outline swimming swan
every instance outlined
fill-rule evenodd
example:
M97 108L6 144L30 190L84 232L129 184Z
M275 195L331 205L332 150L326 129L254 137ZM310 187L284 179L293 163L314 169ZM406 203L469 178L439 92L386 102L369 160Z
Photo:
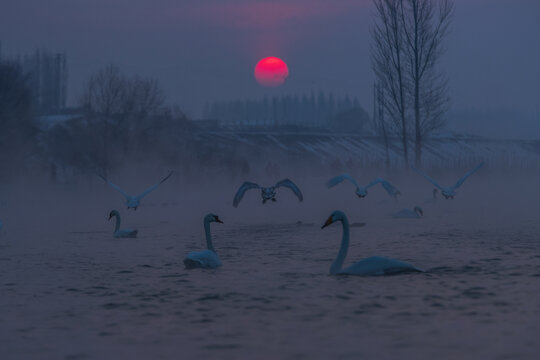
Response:
M418 169L416 169L413 165L412 169L416 172L421 175L439 189L444 197L447 199L453 199L456 195L455 191L464 183L467 178L473 174L483 166L484 162L479 163L475 168L468 172L456 182L453 186L449 187L445 187L440 185L433 179Z
M262 187L255 183L249 182L244 182L240 187L234 197L233 202L233 206L236 208L243 197L246 191L252 189L261 189L261 193L262 199L263 204L270 200L274 202L276 201L275 197L277 188L282 187L286 187L292 190L294 194L298 197L299 201L303 201L303 196L300 190L295 183L288 179L285 179L278 182L274 185L270 187Z
M392 217L397 218L415 218L417 219L422 217L423 215L423 211L421 207L419 206L414 206L413 210L409 209L403 209L393 214L392 213Z
M145 191L138 195L133 196L126 193L125 191L115 184L106 179L103 175L97 174L100 177L112 187L121 193L126 199L126 204L129 211L130 207L137 211L137 208L140 204L141 199L157 188L161 184L165 181L173 174L172 170L165 178L158 183L155 184L146 189Z
M115 229L113 235L116 238L134 238L137 236L138 230L126 229L120 229L120 226L121 220L119 212L116 210L112 210L109 215L109 220L110 222L111 218L116 217L116 222Z
M388 258L375 256L366 258L357 262L342 270L343 263L347 255L349 244L349 224L346 215L341 211L334 211L321 228L324 228L335 222L342 221L343 231L341 246L337 257L330 267L330 275L361 275L365 276L378 275L387 275L411 272L423 272L423 271L405 262Z
M213 222L223 223L217 215L211 214L207 214L204 219L204 226L206 238L207 246L207 250L190 252L184 260L184 264L186 269L200 268L216 268L222 265L221 261L215 251L213 246L212 241L210 230L210 223Z
M337 176L329 180L326 184L327 187L330 188L340 183L345 180L351 181L356 187L356 195L360 198L364 198L368 193L367 189L375 185L380 183L390 196L397 198L397 196L401 194L400 191L387 181L381 178L377 178L364 187L360 186L350 175L345 173Z

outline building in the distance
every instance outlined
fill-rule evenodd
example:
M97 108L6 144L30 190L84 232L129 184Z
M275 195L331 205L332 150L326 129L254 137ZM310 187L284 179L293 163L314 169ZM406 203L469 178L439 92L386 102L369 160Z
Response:
M56 114L62 111L66 106L68 73L66 59L66 55L62 53L53 53L43 50L38 50L33 54L17 58L23 70L28 76L29 80L29 84L31 88L37 112L42 115Z

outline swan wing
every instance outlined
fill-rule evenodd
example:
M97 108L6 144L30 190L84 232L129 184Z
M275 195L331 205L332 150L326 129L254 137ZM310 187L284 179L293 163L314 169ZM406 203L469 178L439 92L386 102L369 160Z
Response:
M444 188L438 184L435 180L424 173L418 169L413 166L410 167L416 172L422 176L440 190L444 192Z
M167 176L160 181L160 182L153 185L148 188L143 192L135 197L138 200L140 200L151 192L155 190L161 184L167 180L173 173L173 171L171 171Z
M344 269L339 274L360 275L364 276L387 275L412 272L424 272L408 263L402 261L384 257L374 256L359 261Z
M252 189L257 189L261 187L258 184L250 182L244 182L239 188L234 197L233 204L234 207L237 207L239 203L243 197L246 191Z
M464 183L467 178L473 174L478 170L484 165L484 162L481 162L480 164L475 167L475 168L468 172L455 183L452 187L453 191L454 190L458 188Z
M330 188L344 181L344 180L348 180L352 182L357 188L360 187L353 177L348 174L344 173L344 174L339 175L329 180L326 184L327 188Z
M366 189L370 187L380 183L385 190L386 190L389 195L395 198L402 193L394 186L390 183L384 179L380 178L378 178L369 183L366 187Z
M292 190L297 197L298 197L299 201L303 201L303 197L302 193L296 184L289 179L283 179L274 185L274 187L278 188L279 187L286 187Z
M111 182L103 176L100 174L96 174L112 187L119 192L128 200L132 197L131 196L117 185Z

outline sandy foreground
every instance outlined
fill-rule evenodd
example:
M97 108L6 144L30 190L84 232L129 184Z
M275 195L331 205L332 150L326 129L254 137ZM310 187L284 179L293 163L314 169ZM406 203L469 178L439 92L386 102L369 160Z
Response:
M183 210L198 197L194 193L169 204L157 196L136 212L126 212L118 198L88 200L88 206L77 206L74 197L54 203L50 201L3 218L4 228L0 234L0 346L3 359L207 359L399 359L536 359L540 350L540 226L538 206L532 198L513 199L509 194L502 203L472 186L452 202L422 203L426 217L419 220L396 220L387 216L391 211L412 205L411 201L385 202L380 192L361 203L359 199L338 200L315 210L316 199L299 204L288 198L263 207L256 196L246 198L240 209L233 209L228 202L213 209L226 223L212 225L214 244L225 266L217 270L184 270L182 260L187 252L204 248L202 217L214 199L203 200L193 212ZM424 273L384 277L328 276L328 270L338 251L341 235L340 224L323 230L319 228L334 207L348 212L351 223L362 221L367 225L351 228L351 244L346 264L370 255L382 255L404 260L428 271ZM123 227L138 227L141 236L136 239L112 239L112 224L105 221L109 208L116 205L123 212ZM350 192L339 190L334 197L342 199Z

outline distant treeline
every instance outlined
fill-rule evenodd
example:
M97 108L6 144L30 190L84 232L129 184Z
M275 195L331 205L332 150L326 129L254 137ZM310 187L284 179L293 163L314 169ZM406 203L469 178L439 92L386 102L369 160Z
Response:
M204 114L205 118L217 120L227 126L278 127L289 126L327 128L341 129L345 131L365 131L369 123L369 117L355 96L352 100L349 96L338 97L331 93L327 94L321 92L317 94L289 95L278 97L266 98L255 100L240 100L221 102L216 101L205 106Z

